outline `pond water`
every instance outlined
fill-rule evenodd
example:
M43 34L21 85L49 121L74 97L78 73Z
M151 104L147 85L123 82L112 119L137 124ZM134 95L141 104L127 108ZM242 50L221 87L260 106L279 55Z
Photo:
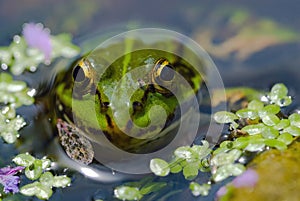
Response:
M75 43L80 44L90 36L97 34L107 38L122 31L134 28L153 27L169 29L177 31L191 37L203 47L210 54L218 69L226 86L249 86L259 89L268 90L274 83L281 82L285 83L290 90L290 94L294 97L295 107L299 106L300 78L299 66L300 38L300 4L296 2L270 1L259 1L233 0L222 2L215 0L205 1L187 0L147 1L131 0L127 1L117 0L113 1L105 0L46 0L42 1L34 0L23 2L16 0L0 0L0 47L9 44L14 34L20 34L22 23L29 22L41 22L51 29L52 34L64 32L73 33ZM49 155L56 159L56 147L51 124L49 120L50 116L42 101L33 106L20 108L19 113L24 115L29 125L22 130L22 143L14 146L1 143L0 148L0 165L9 164L13 156L20 152L28 151L33 153L37 156ZM77 172L72 172L73 178L72 186L58 191L52 196L51 200L90 200L97 199L112 200L112 189L125 181L129 181L140 178L129 175L119 175L119 180L110 182L111 171L104 168L102 178L107 178L100 181L90 179ZM147 198L147 200L214 200L214 194L221 184L214 185L209 197L194 198L189 191L188 184L181 175L173 175L160 180L173 182L172 189L168 189L156 195ZM32 87L41 89L46 93L42 80L47 78L50 69L45 68L38 72L41 76L37 79L34 74L27 73L19 78L28 82ZM199 182L206 180L209 175L204 173ZM49 98L50 94L45 93L44 97ZM177 193L167 197L169 192ZM57 172L64 171L58 168Z

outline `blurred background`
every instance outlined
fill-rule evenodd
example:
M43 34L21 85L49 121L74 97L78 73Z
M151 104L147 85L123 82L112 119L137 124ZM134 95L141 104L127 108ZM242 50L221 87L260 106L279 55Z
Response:
M120 0L42 0L27 0L21 2L17 0L0 0L0 46L9 44L14 34L20 34L22 23L29 22L40 22L51 29L52 34L64 32L73 33L75 42L91 34L103 34L112 35L130 28L157 27L171 29L190 36L209 52L223 76L226 86L237 85L252 85L256 87L269 87L275 82L287 82L288 87L298 80L299 49L300 15L300 5L298 1L290 1L268 0L264 1L230 0L223 2L215 0L204 1L192 0L168 0L164 1L156 0L147 1L133 0L124 1ZM260 80L258 84L252 80ZM295 89L299 89L296 84Z
M0 46L8 45L15 34L20 34L23 24L27 22L40 22L50 29L53 35L64 32L71 33L74 38L74 42L78 44L96 34L108 37L126 30L148 27L171 29L191 37L209 53L219 70L224 82L225 86L248 86L266 90L275 83L282 82L287 85L298 106L300 102L299 94L300 90L300 34L300 1L258 0L229 0L225 1L209 0L205 1L195 0L167 0L163 1L159 0L144 1L138 0L42 0L28 0L24 1L14 0L0 0ZM117 185L104 185L102 189L98 183L85 179L81 175L77 175L77 179L71 187L65 189L60 193L55 194L52 200L71 200L75 198L79 200L90 200L98 195L110 197L112 187ZM192 199L188 190L180 196L175 195L177 200ZM219 188L214 188L211 195L204 200L213 200L213 193ZM11 153L15 151L10 148Z

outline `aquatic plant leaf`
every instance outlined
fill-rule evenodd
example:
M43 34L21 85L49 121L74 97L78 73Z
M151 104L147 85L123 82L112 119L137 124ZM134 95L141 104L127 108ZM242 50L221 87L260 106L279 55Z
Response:
M249 142L247 146L245 148L246 151L255 152L262 151L265 147L265 143L262 141L258 141L254 142L256 141L252 141L250 142Z
M53 47L53 58L61 56L66 58L70 58L74 57L79 54L80 50L80 48L72 43L72 38L70 34L63 33L55 36L52 36L51 39Z
M39 182L43 185L47 186L51 188L53 185L54 181L54 177L52 173L50 172L47 172L43 173L39 179Z
M289 126L290 124L290 120L288 119L281 119L279 123L273 126L274 129L281 130Z
M37 186L39 182L36 182L32 183L25 185L20 188L20 193L27 196L34 196L37 192L39 189L38 190Z
M238 119L238 116L231 112L223 111L218 111L220 112L216 112L214 115L214 120L218 123L229 123L234 122L234 120Z
M264 131L261 133L264 138L267 139L272 139L276 138L279 134L279 131L277 130L272 127L266 127L262 130Z
M274 126L280 122L279 116L278 118L275 114L266 114L266 115L262 117L262 121L265 125L270 126Z
M287 145L283 142L279 140L275 139L267 139L266 141L265 139L265 144L268 146L275 148L279 150L285 150L287 149Z
M35 180L39 178L42 174L43 171L42 166L42 161L37 159L32 163L32 164L26 167L25 172L26 177L31 180Z
M221 166L217 169L215 174L213 174L213 179L215 182L219 182L231 176L237 176L241 174L245 171L246 167L241 164L228 164Z
M250 101L247 107L248 109L252 110L256 110L256 111L260 110L264 107L264 103L258 100L253 100L251 101Z
M22 166L27 167L31 165L35 160L35 158L29 154L27 153L23 153L18 155L12 160L15 164Z
M277 99L274 103L281 107L287 106L291 104L292 102L292 98L289 96L287 96L281 99Z
M291 125L292 126L287 127L282 131L285 132L289 133L294 136L300 136L300 128L299 128L295 126Z
M259 117L257 112L256 111L251 109L248 109L244 108L246 109L241 109L236 112L236 115L240 118L246 118L254 120L255 119Z
M249 138L247 137L240 137L236 139L233 143L233 148L240 149L244 150L243 149L249 144Z
M259 111L258 112L260 118L263 118L265 115L270 114L275 114L279 113L280 109L280 107L279 106L274 104L269 104L271 105L266 105L264 108Z
M281 141L287 145L291 144L292 143L294 139L292 135L288 133L284 133L280 134L278 138L276 139L280 141Z
M121 200L140 200L143 196L140 192L138 188L126 186L121 186L116 188L115 188L114 192L114 196L117 198Z
M211 190L211 185L209 184L203 184L201 185L195 182L191 182L189 186L189 187L191 191L194 196L199 196L199 195L203 196L207 196L209 193L210 188Z
M242 131L246 132L250 135L254 135L262 133L266 126L264 124L260 123L259 124L249 125L246 126L241 129Z
M234 162L241 156L242 152L242 151L237 149L233 149L226 153L222 152L217 154L213 156L210 162L211 165L214 166L221 166L226 164L230 164Z
M197 177L199 170L198 172L199 168L199 163L195 163L197 162L193 163L189 163L184 167L183 168L183 174L185 178L185 179L190 180L195 179L193 178Z
M204 140L201 141L202 145L193 145L191 148L191 150L194 154L195 152L196 158L201 159L205 157L211 153L211 148L210 150L208 141Z
M38 198L42 200L47 200L52 196L53 192L51 188L47 186L43 185L42 184L38 182L36 185L36 190L37 188L35 195Z
M70 185L71 183L71 179L68 177L64 175L60 176L54 176L53 181L53 187L61 187L63 188Z
M287 87L283 84L282 83L278 83L276 84L272 87L270 92L269 95L270 99L274 101L279 100L277 99L281 99L287 96L288 92L288 91Z
M189 146L183 146L178 148L174 151L174 155L179 158L186 159L190 159L196 157L192 150Z
M169 165L171 166L170 171L172 173L178 173L182 171L182 166L178 164L177 164L173 166Z
M162 189L167 186L167 183L165 182L152 182L145 184L145 186L144 186L140 189L140 193L143 195L149 194L153 192L156 192Z
M296 127L300 128L300 114L296 113L291 114L288 118L289 122L290 120L290 125L296 126Z
M165 161L161 159L157 158L153 158L155 159L151 159L150 164L150 168L153 173L158 176L167 176L169 174L170 170L169 164Z
M51 160L46 158L43 158L41 159L42 163L42 169L44 170L50 167L51 165Z

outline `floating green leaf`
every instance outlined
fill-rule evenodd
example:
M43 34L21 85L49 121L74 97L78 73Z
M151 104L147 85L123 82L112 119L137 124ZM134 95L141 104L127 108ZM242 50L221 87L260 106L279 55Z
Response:
M43 173L39 179L40 183L51 188L53 185L54 181L54 177L52 173L50 172L47 172Z
M251 101L250 101L247 107L247 108L251 110L255 110L257 111L263 109L264 105L264 103L258 100L253 100Z
M264 124L260 123L259 124L249 125L246 126L241 129L242 131L246 132L250 135L254 135L262 133L266 126Z
M37 188L35 195L38 198L42 200L47 200L51 197L53 192L51 188L47 186L41 184L41 183L37 183L39 184L36 184L36 188Z
M214 115L214 120L219 123L229 123L234 122L234 120L238 119L238 116L231 112L223 111L218 111L220 112L216 112Z
M237 164L239 163L235 164L228 164L221 166L217 169L215 174L213 174L213 179L215 182L219 182L229 177L230 176L237 176L241 174L245 171L246 168L241 164Z
M202 195L203 196L207 196L209 193L210 188L211 190L211 185L209 184L203 184L201 185L195 182L191 182L189 186L190 190L191 190L193 195L196 196Z
M150 182L152 183L148 183L140 189L140 193L143 195L150 194L150 193L158 191L162 189L167 186L167 183L163 182Z
M275 114L279 113L280 109L281 108L277 105L272 104L270 105L266 105L264 108L259 111L258 112L258 113L260 117L261 118L268 114Z
M20 166L28 167L29 166L35 161L35 158L29 154L27 153L23 153L18 155L13 159L13 161L14 163Z
M288 119L281 119L279 123L273 126L274 129L281 130L289 126L290 124L290 120Z
M283 132L285 132L289 133L294 136L300 136L300 128L299 128L295 126L292 125L288 127L283 130Z
M253 142L249 142L247 146L246 145L245 150L252 152L256 152L261 151L265 148L265 144L264 141L251 141Z
M169 164L165 161L161 159L157 158L150 160L150 168L153 173L158 176L167 176L169 174L170 170Z
M183 146L178 148L174 151L174 155L179 158L186 159L190 159L195 157L196 156L192 154L194 154L192 150L189 146Z
M275 148L279 150L283 150L282 151L287 149L287 145L283 142L279 140L275 139L267 139L266 141L265 139L265 144L268 146Z
M53 181L53 187L61 187L63 188L70 185L71 183L71 179L68 177L64 175L62 176L54 176Z
M270 126L274 126L280 122L279 116L278 118L275 114L266 114L266 115L262 117L262 121L265 125Z
M279 84L276 84L272 87L269 95L271 100L275 100L283 98L286 96L287 96L288 92L288 91L287 87L283 84L281 83L277 83Z
M185 179L190 180L194 179L198 174L199 166L200 165L196 162L194 163L188 163L183 169L183 174L185 178Z
M242 153L243 152L237 149L233 149L226 153L222 152L217 154L213 156L210 162L211 165L214 166L221 166L226 164L230 164L234 162L241 156Z
M123 200L140 200L143 196L140 192L138 188L126 186L119 186L121 187L117 187L114 191L114 194L116 198Z
M182 171L182 166L178 164L173 165L175 166L171 166L170 171L172 173L178 173Z
M262 136L266 139L273 139L275 138L279 135L279 131L275 129L272 127L265 127L265 128L262 133Z
M299 128L300 128L300 114L296 113L291 114L288 118L289 122L290 120L290 125L295 126Z
M255 110L249 109L244 108L246 109L241 109L236 112L236 115L240 118L246 118L254 120L254 119L258 118L258 114Z
M42 174L43 171L42 166L42 161L40 160L36 160L33 162L34 163L30 165L25 168L25 174L28 179L35 180L39 178Z
M286 144L287 145L291 144L292 143L294 139L292 135L288 133L283 133L276 139Z
M39 182L33 182L35 183L31 183L21 187L20 189L20 193L22 193L24 195L29 196L33 196L37 193L38 189L37 186Z

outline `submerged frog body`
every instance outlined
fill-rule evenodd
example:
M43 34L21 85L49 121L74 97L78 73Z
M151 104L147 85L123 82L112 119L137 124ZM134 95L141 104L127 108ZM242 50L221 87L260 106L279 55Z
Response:
M168 45L163 43L158 46L166 46L166 51L148 48L140 49L134 46L144 45L142 41L133 39L119 44L111 44L103 48L97 49L77 61L69 70L58 75L58 84L56 90L56 99L58 107L57 116L68 122L73 122L83 135L88 139L104 146L107 140L119 149L132 153L146 153L153 152L162 148L174 139L180 118L189 110L199 110L192 107L193 98L197 95L203 80L197 69L183 58L169 51L170 48L180 51L190 52L177 44ZM202 63L199 59L197 68L201 68ZM130 49L139 49L133 51Z

